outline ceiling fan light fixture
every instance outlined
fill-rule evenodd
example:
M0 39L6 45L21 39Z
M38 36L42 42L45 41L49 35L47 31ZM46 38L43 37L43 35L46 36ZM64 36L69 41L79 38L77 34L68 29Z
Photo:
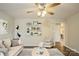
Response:
M46 15L42 13L41 16L42 17L44 17Z
M36 13L38 14L36 15L41 16L41 12L40 11Z
M42 11L43 14L47 14L46 13L45 9L44 11Z
M43 18L46 14L46 11L44 11L46 10L42 11L42 16Z
M38 4L38 8L41 10L45 9L44 8L43 6L39 5Z
M39 11L37 14L38 16L43 17L46 15L46 11L45 10L43 11Z

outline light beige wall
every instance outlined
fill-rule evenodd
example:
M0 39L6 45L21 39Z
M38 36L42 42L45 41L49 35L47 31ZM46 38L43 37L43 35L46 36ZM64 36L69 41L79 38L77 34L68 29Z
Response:
M8 34L0 35L0 39L2 39L9 38L7 37L13 38L14 32L14 19L10 16L4 12L2 11L0 11L0 19L2 20L6 20L8 23Z
M55 39L57 42L59 39L59 32L56 32L57 31L56 27L55 29L53 28L57 26L54 24L59 22L60 21L53 19L55 20L51 19L39 18L27 18L23 19L16 19L15 22L15 28L17 24L18 25L20 26L19 31L20 35L21 33L21 38L23 42L24 46L36 46L41 42L47 40L51 40ZM42 33L42 35L40 36L35 36L27 35L27 31L26 33L27 29L26 31L27 28L26 23L31 22L33 21L38 21L42 23L40 27L41 27ZM16 31L15 33L15 38L16 36ZM56 34L57 34L57 35L56 36ZM54 31L55 31L55 32L54 32Z
M75 51L79 51L79 13L77 14L76 14L65 20L65 44L71 48L77 50Z

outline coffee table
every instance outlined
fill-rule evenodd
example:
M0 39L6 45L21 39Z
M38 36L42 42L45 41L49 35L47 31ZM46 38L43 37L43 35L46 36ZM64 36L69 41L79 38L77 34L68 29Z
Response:
M32 52L32 56L49 56L49 53L47 49L42 47L37 47L33 49Z

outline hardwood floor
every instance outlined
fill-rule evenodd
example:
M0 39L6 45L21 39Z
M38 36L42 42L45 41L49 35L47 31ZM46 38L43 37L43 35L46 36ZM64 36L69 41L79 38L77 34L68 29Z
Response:
M56 46L53 48L57 48L66 56L79 56L79 53L76 52L71 50L72 49L70 49L66 47L61 45L61 43L57 42L56 41Z

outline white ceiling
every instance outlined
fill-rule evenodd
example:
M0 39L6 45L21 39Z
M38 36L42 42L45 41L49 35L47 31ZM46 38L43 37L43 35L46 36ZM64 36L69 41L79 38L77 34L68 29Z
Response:
M15 18L28 18L26 17L31 18L29 17L33 18L37 17L37 16L36 12L28 14L27 15L26 11L31 10L32 10L36 7L35 4L31 3L0 3L0 10L1 10L14 17ZM55 14L51 16L50 15L46 15L45 18L48 17L49 18L50 17L56 19L65 19L79 12L79 3L60 3L62 4L58 6L53 10L52 10Z

